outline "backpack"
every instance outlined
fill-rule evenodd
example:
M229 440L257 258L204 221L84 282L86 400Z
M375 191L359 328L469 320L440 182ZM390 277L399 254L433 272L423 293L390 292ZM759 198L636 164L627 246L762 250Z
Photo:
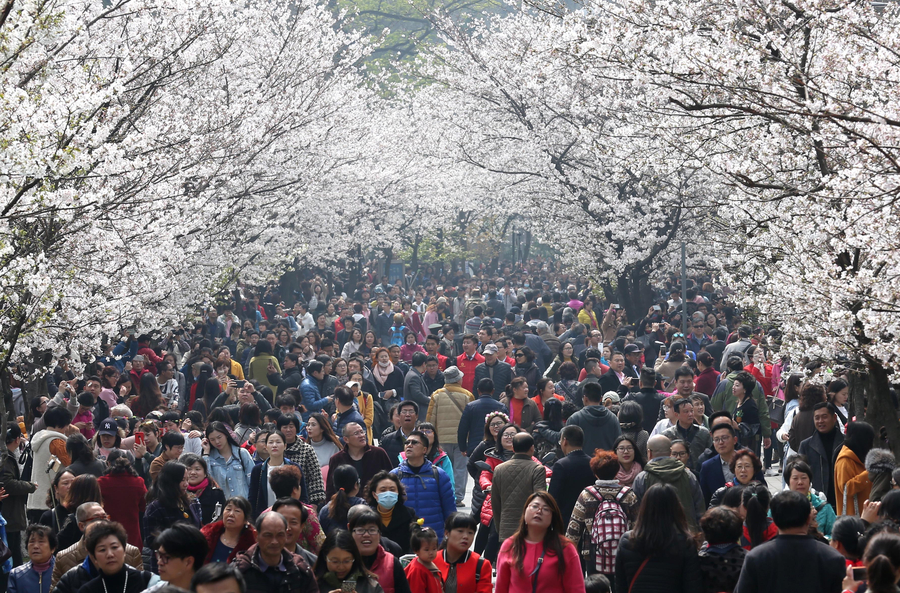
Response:
M595 571L604 574L614 574L616 551L620 540L628 529L628 519L619 502L632 490L628 487L622 487L614 499L608 499L602 496L592 485L585 489L600 502L595 513L590 535L590 542L595 564Z

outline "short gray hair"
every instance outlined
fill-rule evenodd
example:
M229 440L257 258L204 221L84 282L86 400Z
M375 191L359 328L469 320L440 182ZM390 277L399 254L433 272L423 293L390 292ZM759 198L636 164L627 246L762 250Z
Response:
M76 512L76 522L81 523L85 522L88 517L91 508L95 506L103 506L98 502L94 502L92 501L83 503L77 507Z
M365 432L366 429L357 422L350 422L346 424L345 424L342 430L342 436L346 437L349 435L348 431L351 427L356 426L363 430Z

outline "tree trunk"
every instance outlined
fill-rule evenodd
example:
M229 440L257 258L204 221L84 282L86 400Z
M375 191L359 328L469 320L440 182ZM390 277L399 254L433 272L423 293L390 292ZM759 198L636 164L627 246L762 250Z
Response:
M881 439L880 434L883 426L888 441L886 444L896 456L900 455L900 421L890 393L890 387L887 371L879 361L868 359L868 374L866 420L875 430L876 439L875 446L879 446Z
M414 271L418 271L419 265L419 249L421 241L421 237L417 234L415 237L412 247L411 268Z
M848 405L848 410L851 417L862 418L866 418L866 396L867 374L863 371L855 371L849 372L848 377L849 396Z

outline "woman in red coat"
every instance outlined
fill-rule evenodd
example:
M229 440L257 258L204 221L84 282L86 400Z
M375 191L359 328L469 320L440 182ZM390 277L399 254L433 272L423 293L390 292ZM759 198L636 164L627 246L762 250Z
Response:
M748 356L752 362L743 369L750 373L761 385L765 396L770 397L774 394L775 386L773 380L773 366L766 361L765 353L762 347L756 347L748 348Z
M132 465L130 454L120 449L114 449L109 455L107 462L109 466L104 475L97 480L104 502L104 506L110 520L121 523L128 534L128 543L139 548L143 548L143 542L141 534L141 518L145 512L147 490L143 479L139 477Z
M216 562L224 562L229 563L233 561L237 553L247 550L257 542L257 533L253 526L249 523L251 514L251 506L247 498L237 496L226 500L221 519L202 527L201 532L206 537L208 545L208 551L205 563Z

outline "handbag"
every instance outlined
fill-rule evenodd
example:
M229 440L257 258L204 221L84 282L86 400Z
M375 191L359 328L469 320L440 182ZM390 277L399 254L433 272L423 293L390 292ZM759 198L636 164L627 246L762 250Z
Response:
M785 404L783 400L775 397L767 398L767 405L769 412L769 419L778 426L780 426L784 423L785 417Z

